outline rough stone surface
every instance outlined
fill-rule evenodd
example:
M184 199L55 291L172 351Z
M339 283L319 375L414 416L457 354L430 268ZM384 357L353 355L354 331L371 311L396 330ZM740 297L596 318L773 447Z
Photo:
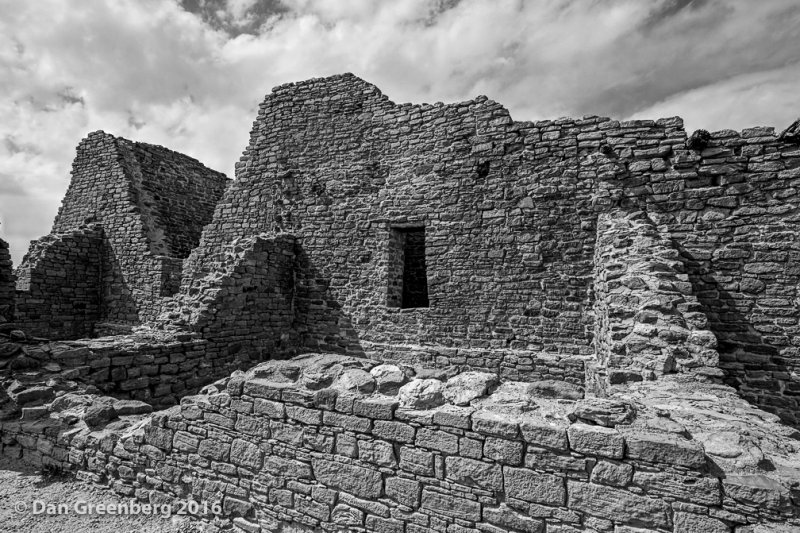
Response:
M401 386L405 384L408 380L406 372L397 365L383 364L373 368L370 372L375 381L378 392L389 394L396 394Z
M416 379L400 387L398 398L402 407L414 409L426 409L436 407L442 405L445 400L443 394L444 385L441 381L433 379Z
M722 403L711 411L708 392L665 379L658 388L629 389L627 401L637 404L637 416L629 423L612 428L573 421L576 400L538 398L536 408L520 413L507 407L516 404L513 390L523 399L530 398L525 387L505 387L504 402L485 402L479 409L448 404L420 409L398 408L399 399L376 391L370 393L320 387L320 380L305 378L325 368L333 374L375 367L373 360L310 353L290 360L261 363L206 388L203 394L183 397L180 406L147 414L140 403L99 396L80 384L50 377L48 387L18 380L7 387L8 400L1 404L6 419L0 423L3 453L35 463L56 465L119 491L137 491L144 498L165 498L167 494L214 502L224 486L221 514L229 519L247 515L250 524L269 524L267 532L304 524L311 531L370 524L375 531L413 531L422 523L485 531L557 531L566 523L579 530L667 530L674 525L688 531L747 525L752 522L795 523L798 510L789 490L798 477L790 465L798 452L788 451L792 433L772 420L754 421L761 411L745 414L744 402L722 394L730 388L715 384ZM711 416L750 422L751 442L763 452L759 463L738 467L732 458L716 458L718 471L694 458L704 452L700 442L655 429L650 421L670 419L690 437L715 428ZM772 470L756 475L747 472L769 463ZM668 400L669 416L663 412L670 391L684 398ZM107 409L105 417L90 418L99 407ZM262 483L269 483L269 496L264 499ZM705 408L693 407L692 393Z
M487 394L490 388L497 383L497 376L495 375L483 372L465 372L449 379L446 383L442 392L443 396L451 403L458 405L467 405L472 401Z

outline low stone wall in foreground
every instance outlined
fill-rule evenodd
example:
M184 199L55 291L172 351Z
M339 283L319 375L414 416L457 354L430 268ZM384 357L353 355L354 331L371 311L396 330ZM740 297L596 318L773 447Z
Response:
M539 532L718 532L741 531L758 522L800 526L796 491L800 478L787 464L798 464L788 427L737 400L732 389L704 381L670 382L673 389L630 391L627 397L585 400L579 387L553 381L499 383L493 374L469 372L451 376L342 356L306 355L293 360L268 362L215 383L196 396L184 397L179 406L148 415L149 405L88 394L66 381L47 394L19 382L8 387L0 429L4 454L75 471L79 477L106 484L121 494L156 504L190 500L219 504L220 517L205 516L210 524L231 524L243 531L340 531L481 533L506 531ZM734 409L752 431L748 443L729 439L725 447L702 432L713 425L702 417L724 417L729 428L734 417L707 405L714 396ZM694 396L706 402L703 409L694 407Z

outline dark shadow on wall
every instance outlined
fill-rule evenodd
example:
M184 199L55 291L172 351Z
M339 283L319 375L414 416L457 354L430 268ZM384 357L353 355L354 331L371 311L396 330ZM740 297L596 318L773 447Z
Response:
M119 324L136 325L140 323L137 305L133 296L133 292L125 275L119 259L114 250L113 244L106 239L103 241L102 267L100 321Z
M800 380L793 376L784 357L776 346L768 344L746 316L736 308L737 299L729 292L723 289L710 270L708 261L695 259L685 247L675 242L685 263L692 287L709 321L709 329L717 336L720 368L726 372L725 383L737 389L741 397L756 407L780 416L784 423L800 429Z
M350 317L345 313L340 302L335 299L330 289L330 281L312 261L299 243L295 246L295 312L294 327L299 343L298 353L309 352L323 352L338 353L361 357L366 356Z

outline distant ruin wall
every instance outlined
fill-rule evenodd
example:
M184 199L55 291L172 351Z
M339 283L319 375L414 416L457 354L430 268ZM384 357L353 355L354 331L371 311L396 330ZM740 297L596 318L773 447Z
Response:
M599 391L611 385L634 381L651 380L668 373L696 371L721 377L715 335L707 329L708 321L692 291L692 287L679 252L665 235L661 234L643 212L635 210L615 210L599 215L597 244L595 249L594 304L596 361L592 365L592 373L597 373L593 389Z
M13 312L15 285L15 278L13 273L12 264L8 243L0 238L0 323L4 320L8 321L12 318Z
M99 225L93 224L65 233L48 236L33 242L17 271L14 320L15 326L31 335L49 338L72 339L93 336L93 327L100 316L100 287L102 264L102 231Z
M160 147L132 142L96 131L81 142L73 165L72 180L53 227L54 235L70 231L89 221L98 223L104 228L102 285L100 321L135 325L155 318L160 311L162 299L172 295L178 289L182 260L197 243L203 226L210 221L214 206L229 180L224 175L206 168L194 159Z
M126 170L134 177L138 204L153 219L145 222L149 232L150 245L155 254L184 259L198 243L203 227L210 222L216 203L223 193L228 181L224 175L206 168L199 161L159 146L125 141L119 143L122 150L129 150L132 157L131 167Z

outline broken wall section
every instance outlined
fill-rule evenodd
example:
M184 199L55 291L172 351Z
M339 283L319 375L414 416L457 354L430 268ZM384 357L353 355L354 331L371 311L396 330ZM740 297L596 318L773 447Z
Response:
M8 243L0 238L0 323L11 320L13 316L15 288L15 278L12 267L12 262Z
M772 127L755 127L737 131L697 132L684 143L676 131L661 140L644 130L640 135L651 143L649 149L631 149L634 140L608 137L608 164L625 167L625 179L609 179L604 185L617 193L624 202L645 210L661 231L669 235L680 251L696 294L709 321L709 328L717 338L720 366L727 374L727 383L737 388L745 399L766 410L778 414L788 423L797 425L800 405L800 315L800 262L800 146L796 137L776 134Z
M165 304L164 309L155 326L169 330L176 328L200 334L204 339L227 343L251 353L256 361L268 355L275 356L291 352L297 345L293 330L295 317L294 308L295 284L294 286L296 240L291 235L259 236L237 239L218 250L214 266L207 272L186 270L179 294Z
M595 389L601 392L608 385L622 384L631 381L653 380L665 374L679 372L699 372L704 375L722 377L723 373L718 369L719 355L716 350L716 336L708 329L708 321L696 297L680 253L667 236L660 232L643 211L615 209L599 215L597 229L597 245L595 249L594 301L596 362L587 366Z
M102 265L102 230L98 224L92 224L66 233L49 235L32 243L17 272L14 321L15 325L30 335L48 338L72 339L93 336L94 326L100 315L100 288Z
M128 172L134 181L136 192L135 200L142 211L143 221L147 229L151 248L154 253L174 258L186 258L199 242L203 227L210 222L217 202L222 195L229 181L225 175L207 168L195 159L159 146L119 139L119 145L124 154Z
M132 326L154 318L159 314L163 298L173 295L178 288L183 259L198 242L203 225L210 221L215 203L229 181L224 175L206 168L196 160L161 147L136 143L101 132L94 132L80 142L73 165L71 182L53 226L53 235L70 232L90 221L103 227L101 296L98 322Z

